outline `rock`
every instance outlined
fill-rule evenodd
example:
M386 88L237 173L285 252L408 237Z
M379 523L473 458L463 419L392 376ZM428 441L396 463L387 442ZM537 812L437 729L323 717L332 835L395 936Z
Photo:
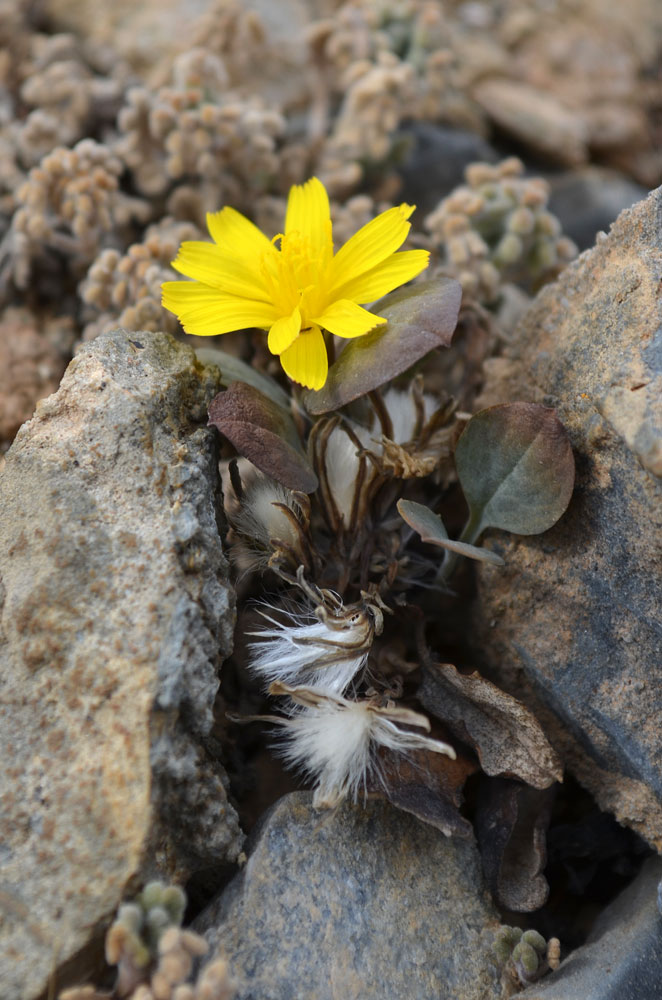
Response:
M10 443L21 424L30 418L38 400L55 391L66 367L66 357L56 344L38 329L35 316L27 309L11 307L4 311L0 319L0 447Z
M344 805L332 814L321 815L313 810L309 793L297 792L282 798L267 816L255 838L246 868L203 915L201 925L213 948L226 957L238 986L236 1000L281 1000L285 997L295 1000L428 1000L432 997L468 1000L497 1000L499 977L490 955L498 918L484 888L477 849L472 843L448 838L384 803L371 803L366 807Z
M403 183L398 192L398 199L416 205L418 216L422 218L434 209L440 200L447 196L454 188L464 183L464 170L470 163L479 162L495 163L499 158L497 152L481 137L473 132L422 122L413 122L398 131L395 138L396 143L407 143L408 149L405 160L398 170Z
M496 78L481 80L473 89L473 96L497 126L541 155L557 162L572 166L585 162L588 157L588 131L583 116L578 112L566 107L553 95L518 81Z
M657 885L662 875L662 859L652 858L647 861L638 877L598 918L585 945L573 951L556 972L518 995L521 1000L643 1000L653 1000L660 995L660 984L662 980L662 951L660 944L661 917L657 907Z
M581 251L594 245L598 232L607 231L620 212L646 197L648 192L646 188L632 181L615 171L592 166L551 176L549 210L560 219L564 233L573 239Z
M66 965L57 986L80 980L95 929L107 923L131 883L155 875L182 880L191 870L236 858L242 847L237 817L226 799L224 771L206 752L221 657L230 651L234 616L233 595L216 522L218 480L213 431L203 427L206 404L220 388L218 369L197 363L193 351L164 334L113 331L84 346L68 368L58 392L40 404L33 419L22 427L6 458L0 481L0 732L2 824L0 846L0 960L3 1000L29 1000L44 991L52 973Z
M656 57L650 50L651 41L659 34L659 18L647 0L630 13L629 23L622 23L622 11L606 18L599 6L579 2L570 16L538 28L523 40L513 61L516 76L544 93L552 94L565 108L578 112L586 124L587 140L592 152L608 155L610 151L628 145L640 148L650 144L646 111L647 100L642 78L647 62ZM628 29L635 25L633 35Z
M662 850L662 702L660 609L662 605L662 502L662 313L659 294L662 257L662 188L618 217L608 236L568 267L555 283L542 289L500 357L487 363L487 385L477 407L517 398L554 406L568 431L577 460L577 483L569 509L555 527L539 537L493 536L506 568L478 567L479 594L474 611L476 660L496 683L526 702L543 723L566 764L601 806Z

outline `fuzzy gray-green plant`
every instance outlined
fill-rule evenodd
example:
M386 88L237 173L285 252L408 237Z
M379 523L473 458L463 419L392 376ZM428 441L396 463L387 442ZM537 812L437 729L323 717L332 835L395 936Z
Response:
M523 931L521 928L504 925L498 930L493 947L497 961L507 975L508 972L514 973L522 986L528 985L538 980L549 971L558 965L558 939L552 937L548 943L538 931L531 929Z

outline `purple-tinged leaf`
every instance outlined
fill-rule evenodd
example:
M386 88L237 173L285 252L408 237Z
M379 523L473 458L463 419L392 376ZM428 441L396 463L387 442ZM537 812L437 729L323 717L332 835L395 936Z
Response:
M574 485L574 459L566 431L553 410L536 404L516 402L489 407L479 412L469 421L458 441L455 453L457 471L470 511L470 537L473 542L486 527L494 527L525 535L541 533L551 527L561 516L568 506Z
M209 408L209 424L216 427L233 445L241 455L248 459L259 469L288 488L310 494L318 487L318 480L304 453L293 421L285 410L254 387L241 382L233 382L226 391L218 394L212 401Z
M339 357L330 368L325 386L320 391L307 391L304 395L305 406L311 414L318 415L337 409L377 388L404 372L433 349L449 346L457 323L462 294L460 284L453 279L436 278L393 292L371 308L389 321L387 325L379 327L367 335L348 341Z

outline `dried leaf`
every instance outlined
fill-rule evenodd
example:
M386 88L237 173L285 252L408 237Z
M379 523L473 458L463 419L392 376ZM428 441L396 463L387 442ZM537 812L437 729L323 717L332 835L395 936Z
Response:
M476 750L483 770L489 775L500 775L516 777L537 788L546 788L554 782L562 780L561 763L532 713L521 703L476 673L468 675L460 674L452 664L432 663L424 667L422 684L417 696L426 709L447 724L455 735Z
M288 413L254 387L242 382L233 382L226 391L218 394L212 401L209 408L209 424L216 427L234 446L241 455L247 458L259 469L288 488L310 494L318 487L318 480L302 449L294 423Z
M288 395L275 380L236 357L218 348L212 347L200 347L195 349L195 354L200 361L206 364L214 364L219 368L221 375L221 384L227 387L233 382L238 381L252 386L279 406L289 413L290 403Z
M373 307L378 314L387 318L387 324L362 337L348 341L339 357L329 370L326 385L317 392L309 391L304 394L305 406L311 414L318 415L337 409L379 387L402 373L435 348L449 346L456 326L461 299L461 287L457 281L445 278L436 278L393 292Z
M411 527L420 535L423 542L439 546L444 549L476 560L490 563L494 565L504 565L503 559L491 550L479 548L464 542L449 539L441 518L426 506L406 499L400 499L397 504L398 511L407 524Z
M375 778L369 790L372 795L386 799L399 809L410 813L449 836L473 837L473 826L457 811L462 802L461 791L468 777L478 769L475 761L459 751L455 760L428 750L413 751L405 755L382 748L379 755L379 778Z
M476 832L487 882L498 904L507 909L517 912L529 912L539 909L547 900L549 887L542 873L546 863L546 831L549 821L553 796L553 792L535 790L515 781L497 779L485 783L480 796L476 816Z
M568 507L574 484L574 459L567 435L554 410L533 403L517 402L490 407L479 412L469 421L458 441L455 453L457 472L470 510L471 540L475 540L486 527L494 527L525 535L543 532L552 526Z

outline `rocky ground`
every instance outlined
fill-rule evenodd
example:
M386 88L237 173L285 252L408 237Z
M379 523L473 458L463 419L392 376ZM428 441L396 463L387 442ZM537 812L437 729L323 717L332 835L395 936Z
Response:
M662 20L656 3L639 0L624 11L604 2L393 3L387 20L374 22L376 4L294 0L248 4L94 4L55 0L33 5L0 2L0 449L0 997L4 1000L49 1000L67 987L95 983L80 999L112 995L114 974L103 961L103 940L118 907L155 877L187 888L186 919L230 972L214 993L165 991L154 1000L427 999L651 1000L662 995L659 940L662 829L661 634L662 320L659 291L662 262ZM434 273L461 281L461 322L452 347L433 373L470 412L511 399L554 406L570 437L578 476L568 512L551 530L532 537L490 531L487 544L506 564L481 563L461 581L464 609L448 628L448 652L523 703L539 722L565 773L565 784L530 795L507 775L489 780L469 765L462 816L470 836L450 837L386 802L346 803L327 815L313 810L310 791L273 759L263 727L232 727L225 713L250 715L260 702L237 665L245 638L235 624L251 592L228 562L219 461L231 453L207 420L207 406L225 383L219 367L199 349L213 343L274 373L265 352L245 334L208 342L186 336L160 303L160 285L181 240L202 238L205 212L231 203L277 233L288 187L314 173L326 181L336 230L343 239L384 207L405 200L418 204L409 245L431 248ZM494 942L510 924L561 940L561 966L531 979L495 959ZM514 180L517 202L495 218L498 241L480 237L471 199L491 185L500 195ZM531 204L544 219L536 245L522 236L509 257L503 239L516 211Z

